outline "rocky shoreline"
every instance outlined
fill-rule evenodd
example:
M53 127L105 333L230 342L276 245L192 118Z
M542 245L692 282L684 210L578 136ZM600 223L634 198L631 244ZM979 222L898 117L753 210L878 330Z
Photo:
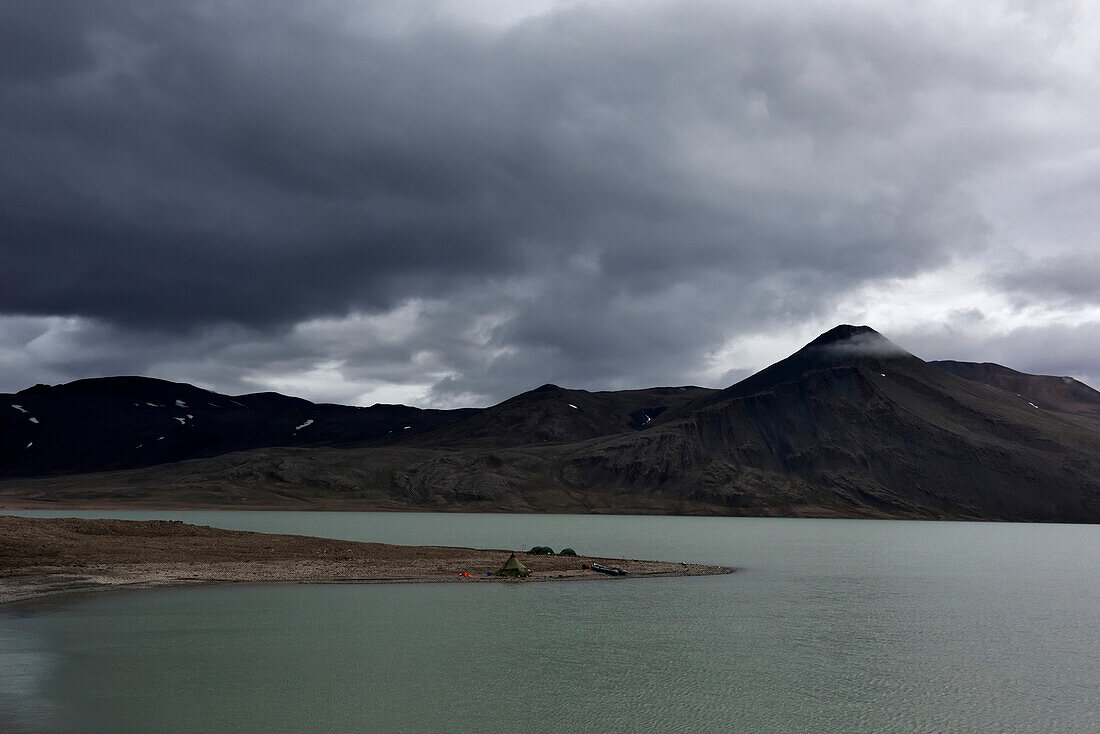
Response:
M498 570L512 551L426 546L402 546L301 536L225 530L170 521L144 521L0 516L0 604L65 594L112 589L224 583L500 583L509 581L487 573ZM627 571L627 578L729 574L729 568L684 563L516 553L520 561L531 570L530 581L616 579L584 567L593 562L617 566Z

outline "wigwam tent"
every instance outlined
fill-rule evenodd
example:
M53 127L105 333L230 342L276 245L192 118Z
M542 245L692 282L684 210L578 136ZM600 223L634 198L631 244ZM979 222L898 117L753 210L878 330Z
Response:
M530 576L530 570L519 562L516 558L515 553L512 553L508 560L496 573L497 576L522 578Z

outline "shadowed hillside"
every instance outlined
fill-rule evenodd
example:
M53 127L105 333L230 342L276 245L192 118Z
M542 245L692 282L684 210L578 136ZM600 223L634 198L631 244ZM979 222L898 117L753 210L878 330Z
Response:
M1100 425L1100 392L1070 377L1026 374L994 363L975 363L952 361L933 361L933 365L966 379L999 388L1015 395L1035 409L1050 410L1088 418Z
M0 395L0 477L64 474L140 467L270 446L345 446L391 440L467 417L477 410L424 410L398 405L377 405L367 408L315 403L274 393L260 393L235 396L221 395L186 384L142 377L114 377L81 380L57 386L37 385L14 394Z
M413 438L409 443L437 446L516 446L541 443L567 443L640 430L648 427L663 414L718 391L695 387L667 387L609 392L593 392L566 389L548 384L495 405L465 420Z
M822 506L841 511L875 510L898 516L960 516L1094 521L1100 517L1100 432L1069 415L1035 408L1006 391L959 378L911 356L868 328L841 327L820 337L799 352L714 396L705 398L667 417L649 433L570 458L569 468L576 482L625 488L646 486L657 491L734 508L803 507Z
M1093 390L1058 379L991 372L1046 395L1047 406L992 384L965 378L915 357L867 327L841 326L822 335L793 355L722 391L670 388L593 394L548 385L435 429L388 444L353 448L273 448L136 470L6 483L0 497L53 501L287 505L394 509L405 508L494 511L622 512L871 517L956 518L1100 522L1100 434L1091 412Z

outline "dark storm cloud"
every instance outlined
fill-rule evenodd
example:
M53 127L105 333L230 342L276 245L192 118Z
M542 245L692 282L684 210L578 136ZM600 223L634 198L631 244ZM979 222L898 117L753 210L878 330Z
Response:
M31 317L79 317L65 348L53 355L56 375L90 367L74 333L96 333L93 363L121 371L202 372L214 388L245 387L249 370L271 376L329 362L351 384L380 380L422 384L432 400L501 396L546 381L614 387L681 381L699 374L698 362L750 322L762 331L803 319L860 282L915 274L986 246L988 227L963 184L1018 147L1029 135L991 108L1050 85L1049 70L1003 52L1005 40L893 10L737 7L715 4L577 5L500 26L456 21L435 4L238 2L97 2L9 4L0 23L0 312ZM410 320L365 324L355 318L391 314L418 303ZM325 338L326 320L352 319Z
M124 323L283 322L358 305L380 309L422 291L436 295L463 277L517 273L590 245L616 287L650 286L708 265L735 266L752 274L795 257L853 278L936 256L929 233L900 248L882 238L912 233L903 218L947 204L934 201L938 175L919 189L885 197L861 191L866 203L815 188L775 202L770 179L730 200L704 201L694 171L677 170L677 122L730 114L751 138L774 137L743 117L746 97L755 93L775 106L780 124L796 131L825 124L841 135L866 112L826 89L801 95L795 87L808 61L780 34L721 37L705 23L668 15L669 38L651 20L613 31L619 18L583 13L495 37L429 26L396 39L349 33L331 13L315 17L285 7L267 14L251 3L199 5L169 4L53 17L60 39L46 51L67 63L26 62L33 76L12 79L4 86L4 224L14 246L5 246L3 268L15 276L0 301L6 311L86 314ZM816 217L826 205L846 224L827 226L790 217L790 203L801 203ZM860 210L890 204L877 231L865 232ZM882 98L888 90L873 79L851 94ZM850 55L852 38L840 37L831 50ZM708 61L718 42L740 50ZM699 85L714 87L714 99L696 100ZM870 112L892 117L884 98Z

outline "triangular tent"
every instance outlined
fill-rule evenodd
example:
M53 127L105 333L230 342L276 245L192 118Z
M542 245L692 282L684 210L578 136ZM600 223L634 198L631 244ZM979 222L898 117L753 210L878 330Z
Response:
M516 558L515 553L512 553L510 557L497 573L497 576L522 578L530 576L530 570L519 562Z

